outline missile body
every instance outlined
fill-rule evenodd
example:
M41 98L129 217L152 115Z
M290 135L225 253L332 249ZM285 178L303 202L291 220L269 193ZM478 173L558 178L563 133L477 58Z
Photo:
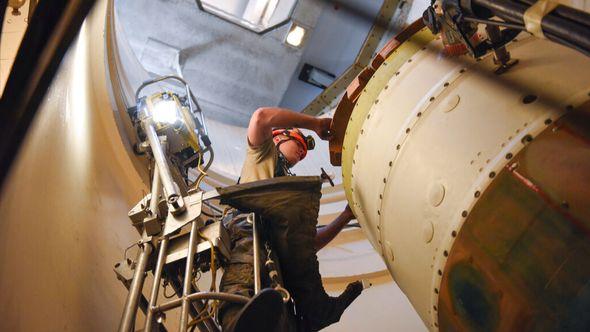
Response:
M590 308L590 119L590 59L577 52L548 41L522 35L507 48L520 63L504 74L496 75L492 53L478 61L469 57L445 57L442 42L426 29L420 29L398 46L375 71L360 94L347 122L341 153L344 185L348 201L373 246L381 255L393 277L407 296L429 329L451 331L549 330L564 329L589 330L590 322L587 313Z

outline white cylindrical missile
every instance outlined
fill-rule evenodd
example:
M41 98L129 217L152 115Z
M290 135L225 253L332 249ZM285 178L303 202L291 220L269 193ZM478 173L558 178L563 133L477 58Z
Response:
M389 43L390 51L363 88L350 86L345 98L354 98L353 102L343 101L340 106L350 111L341 151L344 185L348 201L373 246L381 255L391 273L428 327L433 330L529 330L589 327L584 314L590 307L590 265L586 263L590 248L590 86L590 59L575 51L548 41L522 35L508 46L508 50L519 63L498 76L492 53L477 60L467 56L447 57L440 39L423 27L399 45ZM353 97L355 88L361 95Z

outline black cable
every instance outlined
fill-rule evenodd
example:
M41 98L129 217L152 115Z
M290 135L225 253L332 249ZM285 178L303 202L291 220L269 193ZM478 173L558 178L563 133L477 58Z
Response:
M215 216L206 212L203 210L201 210L201 213L206 216L212 218L217 219L217 216Z
M547 38L548 39L554 42L561 44L565 46L576 50L580 52L589 57L590 57L590 50L582 48L582 47L573 44L568 41L554 35L550 33L544 33L544 34Z
M526 30L526 28L522 25L515 24L507 22L502 21L490 20L480 19L472 17L463 17L462 19L467 22L472 22L482 24L491 25L509 28L512 29L522 30Z
M214 152L212 147L210 146L209 146L203 151L205 152L209 152L209 158L207 163L203 169L206 173L210 167L214 159Z
M173 293L172 295L167 295L166 292L167 286L168 284L165 280L163 283L163 294L164 298L169 299L173 298L176 294L177 293Z
M556 15L562 18L567 19L590 28L590 16L586 12L570 7L562 5L558 5L551 13ZM536 4L537 0L518 0L521 2L530 5Z
M555 12L551 12L541 20L541 27L544 34L551 35L554 41L558 40L566 46L571 47L586 54L585 50L590 49L590 27L580 24L575 21L558 16ZM495 15L509 22L524 25L524 14L530 6L519 2L515 2L507 0L473 0L473 5L488 9ZM577 13L582 17L586 17L590 22L590 14L586 13Z
M208 201L205 201L204 204L208 206L208 207L216 212L221 214L222 212L223 214L223 210L222 209L217 207Z

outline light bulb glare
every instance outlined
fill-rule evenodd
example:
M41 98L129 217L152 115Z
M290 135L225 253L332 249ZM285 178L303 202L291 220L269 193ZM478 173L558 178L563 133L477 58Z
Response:
M178 109L175 101L171 100L162 100L154 104L152 111L152 115L154 122L158 123L162 123L173 124L180 120Z
M287 44L288 44L295 47L299 47L302 43L303 39L305 35L306 31L303 27L299 26L294 26L290 31L287 36L286 40Z

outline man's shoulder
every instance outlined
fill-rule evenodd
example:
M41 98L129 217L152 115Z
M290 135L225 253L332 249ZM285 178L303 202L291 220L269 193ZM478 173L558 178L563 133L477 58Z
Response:
M274 175L278 154L271 138L258 146L252 146L248 143L247 151L241 173L241 183L250 182L265 179L272 178Z
M276 154L276 149L272 138L265 140L262 144L258 145L252 145L248 139L247 144L248 144L247 149L247 155L251 155L254 156L256 161L259 162L269 157L274 157Z

